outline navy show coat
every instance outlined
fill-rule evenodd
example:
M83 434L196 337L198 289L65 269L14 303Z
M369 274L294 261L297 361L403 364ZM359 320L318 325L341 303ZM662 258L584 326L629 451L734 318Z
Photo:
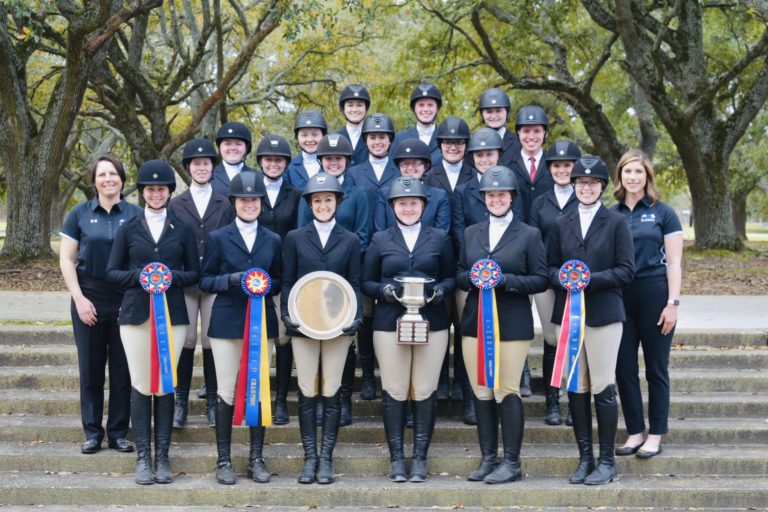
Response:
M579 208L557 219L549 237L548 252L548 260L550 283L556 290L556 298L552 318L552 323L561 324L566 293L559 282L559 268L568 260L577 259L586 263L591 273L591 281L585 292L586 324L593 327L602 326L626 320L622 294L622 287L632 282L634 275L634 248L631 234L625 218L622 214L607 209L601 204L584 238L581 233Z
M498 164L506 167L511 168L514 160L516 160L520 155L522 148L521 144L517 135L515 132L507 127L502 140L502 150Z
M423 182L426 185L445 190L448 194L451 200L456 189L452 189L445 169L442 162L438 165L433 167L424 175ZM456 184L456 188L474 178L476 174L474 168L462 162L462 166L459 172L459 176Z
M353 149L353 153L351 157L350 167L361 164L368 160L369 153L364 136L361 134L356 145ZM351 138L346 127L336 133L343 136L351 142Z
M577 209L579 204L574 192L571 195L564 206L561 210L556 196L553 189L548 192L538 197L533 201L529 218L529 225L535 227L541 231L543 240L545 245L545 250L548 246L548 239L557 219Z
M355 234L348 231L336 221L324 248L313 221L304 226L288 233L283 246L283 286L281 294L281 316L289 315L288 301L292 287L303 276L315 271L328 271L336 273L348 281L355 292L357 299L356 319L363 319L362 302L360 292L361 264L361 255L359 239ZM305 336L304 334L288 329L287 336Z
M494 248L490 251L489 232L490 220L467 227L459 261L457 275L457 285L469 293L462 315L461 329L463 336L477 337L478 329L478 311L479 289L470 282L469 271L476 261L485 258L491 258L498 263L506 279L503 287L497 287L495 295L499 322L500 341L529 340L534 337L534 327L529 295L543 292L549 287L546 262L546 253L538 229L528 226L515 216Z
M394 164L390 157L385 167L380 181L378 180L369 159L359 165L351 167L347 170L345 180L349 180L351 185L355 186L359 186L373 193L375 198L381 189L387 189L392 181L401 175L400 171Z
M278 337L278 325L272 296L280 292L282 284L282 258L280 237L258 223L255 241L251 250L248 249L236 223L233 222L211 233L209 237L201 271L200 288L205 292L217 294L213 304L208 334L211 338L232 339L242 339L244 334L245 318L249 297L243 290L240 283L230 286L228 280L231 273L243 271L256 267L266 270L271 279L271 289L265 299L268 338Z
M190 189L171 199L167 211L192 228L197 244L198 255L201 263L205 252L205 244L209 234L219 228L233 221L235 217L234 209L228 198L213 191L202 218L199 214Z
M275 233L283 240L289 231L296 228L299 205L302 201L301 191L292 185L283 176L283 179L274 206L270 202L267 195L262 199L261 212L258 218L258 222L266 228Z
M343 194L342 202L338 205L335 216L336 220L343 228L359 237L361 251L365 251L370 240L372 227L372 207L369 195L363 188L352 186L347 178L342 184ZM299 206L298 223L299 228L313 221L313 215L306 201L301 201Z
M424 210L421 221L425 225L438 228L449 233L451 226L451 211L449 198L447 192L441 189L425 185L425 189L427 197L427 204ZM374 227L375 231L382 231L396 225L396 218L387 198L388 197L389 187L379 192L374 213Z
M445 299L455 290L455 271L456 263L449 236L445 231L422 224L413 252L409 250L399 227L395 226L375 234L365 256L363 279L363 292L368 296L378 301L374 310L373 329L380 331L396 331L396 320L405 312L405 307L398 303L387 303L382 293L384 286L390 284L400 291L402 287L401 283L395 281L395 277L427 277L436 280L425 288L428 296L436 286L443 290ZM449 329L450 319L444 302L437 304L429 304L418 310L430 322L430 330L437 331Z
M515 158L509 167L516 175L518 187L518 201L521 201L523 208L523 221L529 224L529 219L533 201L541 195L553 190L554 182L544 160L543 155L539 162L534 182L531 183L529 170L530 162L524 161L520 152L518 151Z
M194 234L189 226L168 213L159 241L155 242L145 219L144 212L141 213L123 224L116 234L107 266L106 280L126 289L120 308L118 321L119 325L141 325L149 319L149 295L142 287L139 281L140 273L146 265L152 262L161 262L168 266L172 274L172 284L165 294L167 299L171 325L185 325L189 323L183 288L196 284L198 280L200 267Z
M213 171L213 177L211 182L214 192L228 198L230 182L231 182L223 165L224 164L218 164ZM240 172L247 171L251 171L256 172L256 170L244 163L240 171Z

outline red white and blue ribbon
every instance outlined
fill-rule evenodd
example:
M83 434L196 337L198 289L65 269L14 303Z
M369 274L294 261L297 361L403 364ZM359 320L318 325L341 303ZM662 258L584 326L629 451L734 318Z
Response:
M241 280L242 289L249 296L246 315L240 366L236 388L233 424L241 425L245 415L245 425L250 426L268 426L272 424L268 342L267 333L265 296L271 289L271 278L265 270L255 267L245 272Z
M165 264L158 262L152 262L145 266L139 277L140 284L150 295L151 356L150 365L151 371L150 392L154 394L159 393L165 394L172 393L177 382L176 368L174 362L174 344L167 301L165 294L172 282L172 273Z
M491 259L480 259L471 266L470 273L470 281L479 289L478 314L477 357L478 385L498 390L500 386L500 381L498 373L499 365L500 343L498 315L494 288L501 282L502 272L498 263Z
M578 386L580 353L583 349L585 330L585 309L584 290L589 284L591 277L590 271L585 262L573 259L565 262L561 267L559 273L560 283L567 292L561 327L561 331L557 346L553 371L550 385L559 388L561 384L563 369L563 362L568 352L569 370L566 384L568 392L577 392Z

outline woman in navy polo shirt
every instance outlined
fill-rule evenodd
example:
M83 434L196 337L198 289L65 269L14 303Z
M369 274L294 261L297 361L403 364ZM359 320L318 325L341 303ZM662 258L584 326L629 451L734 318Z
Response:
M616 455L635 455L640 458L650 458L662 452L661 436L667 432L670 393L668 367L671 344L677 319L682 274L681 265L683 246L683 234L680 222L673 209L658 200L659 194L655 183L653 166L647 156L640 150L630 150L618 162L614 195L619 202L614 209L626 216L633 238L636 270L635 281L624 287L623 296L626 315L616 371L616 376L628 437L624 445L616 449ZM638 347L642 343L649 399L648 411L650 427L647 439L643 437L645 426L638 370Z
M139 207L126 202L121 195L127 177L122 163L111 155L100 156L91 169L91 180L97 196L75 207L68 216L61 230L60 266L64 280L72 297L71 312L75 341L78 353L81 413L85 441L81 446L81 453L90 454L98 452L105 433L102 423L104 401L105 365L109 363L110 385L110 397L107 424L108 446L122 452L132 452L134 447L126 438L129 429L131 382L125 353L121 342L117 317L124 289L106 284L106 267L115 234L121 225L141 212Z

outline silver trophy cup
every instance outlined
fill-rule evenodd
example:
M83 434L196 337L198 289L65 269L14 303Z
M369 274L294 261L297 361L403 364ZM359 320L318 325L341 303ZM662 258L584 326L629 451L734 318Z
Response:
M417 345L428 343L429 322L419 313L419 309L429 303L431 299L426 297L425 290L426 284L433 282L433 278L413 277L396 277L395 280L403 284L403 290L401 296L396 298L402 305L406 307L406 312L397 320L397 336L398 344Z

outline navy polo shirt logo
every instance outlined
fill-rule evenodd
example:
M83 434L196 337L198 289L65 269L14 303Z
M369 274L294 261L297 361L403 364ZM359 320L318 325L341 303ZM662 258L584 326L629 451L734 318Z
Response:
M642 214L640 221L643 222L655 222L656 218L655 214L653 213L645 213L647 214Z

